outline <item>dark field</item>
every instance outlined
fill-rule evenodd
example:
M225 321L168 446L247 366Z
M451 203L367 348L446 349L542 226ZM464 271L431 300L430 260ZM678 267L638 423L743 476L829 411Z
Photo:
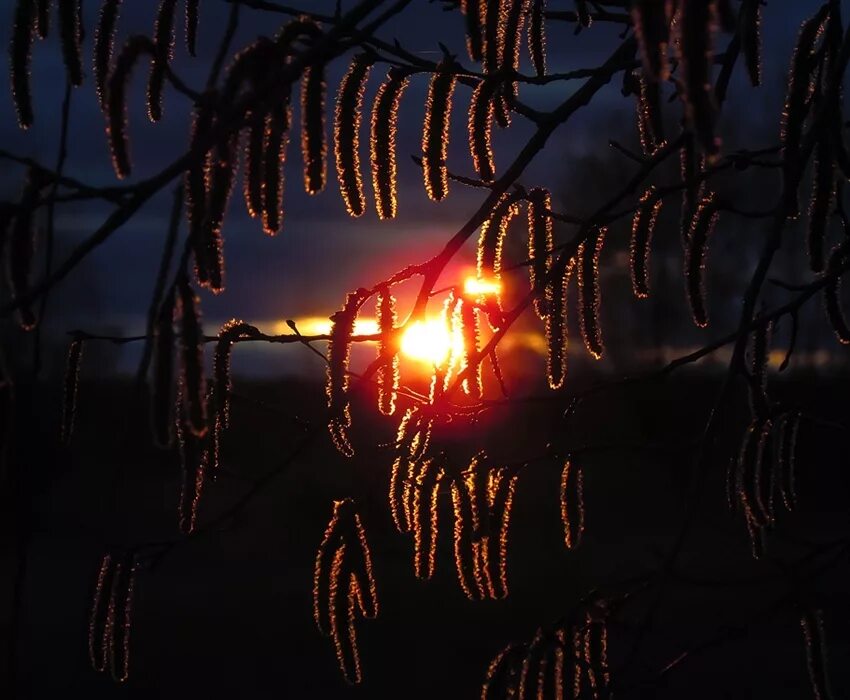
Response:
M557 496L559 465L550 460L534 460L520 473L509 554L510 597L505 601L469 603L457 584L451 552L449 498L442 503L437 573L427 584L413 578L410 538L394 532L386 503L390 450L367 445L392 440L390 422L363 426L368 411L354 409L358 454L350 461L336 456L322 431L288 467L280 468L301 431L279 409L311 421L321 420L324 396L318 384L236 384L233 427L224 444L225 473L208 489L199 519L207 521L240 497L258 477L277 469L275 477L234 517L214 530L177 545L138 578L130 680L121 687L89 668L86 649L87 611L100 555L111 544L170 540L177 537L176 504L179 475L176 454L153 452L144 433L126 426L144 424L128 405L129 385L81 385L77 429L71 451L55 451L56 415L43 415L20 426L28 435L27 487L36 493L19 631L21 645L16 668L21 697L44 698L69 690L73 697L207 698L427 698L476 698L489 659L511 640L530 640L538 625L551 625L592 588L642 575L654 568L680 528L691 466L689 440L697 435L713 396L713 382L646 384L599 394L578 411L563 444L583 451L588 530L580 549L568 553L563 546ZM616 697L703 698L798 698L809 693L804 651L785 565L809 550L783 536L782 520L769 544L770 560L753 563L743 522L725 511L724 468L745 423L746 402L739 396L740 415L725 415L727 444L716 445L695 523L634 667L647 679L686 650L719 636L729 639L692 656L658 683L623 688ZM334 499L350 495L358 500L372 548L381 607L377 621L363 621L358 628L365 680L360 688L346 687L337 668L331 642L317 633L311 615L312 566ZM793 516L811 542L826 542L847 537L848 453L834 426L808 421L801 430L798 469L801 512ZM815 561L829 564L816 598L824 612L835 698L850 694L848 564L826 554ZM480 426L493 454L515 462L542 452L556 411L548 404L488 417ZM776 398L792 397L813 415L839 423L846 420L847 381L774 383ZM620 623L611 625L612 668L628 654L636 625L655 593L643 592L626 607ZM583 415L607 416L607 425L586 425Z

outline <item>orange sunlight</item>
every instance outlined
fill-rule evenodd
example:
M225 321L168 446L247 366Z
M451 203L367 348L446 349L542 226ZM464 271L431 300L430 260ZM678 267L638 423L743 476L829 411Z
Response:
M502 286L498 280L482 279L472 276L465 278L464 287L464 294L475 297L490 295L497 295L501 292Z

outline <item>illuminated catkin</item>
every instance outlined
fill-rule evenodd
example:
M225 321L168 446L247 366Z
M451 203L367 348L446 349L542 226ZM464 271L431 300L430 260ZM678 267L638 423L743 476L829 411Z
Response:
M456 478L452 483L451 489L454 519L453 530L453 538L455 562L458 581L465 595L471 600L479 600L485 598L487 593L475 547L476 543L473 536L473 511L471 495L463 478Z
M715 29L713 6L708 2L685 2L680 5L679 45L677 53L682 81L681 96L684 102L686 119L705 155L712 160L718 156L721 142L716 132L717 109L711 82L712 50L712 36Z
M205 287L215 294L221 293L224 289L224 263L222 227L231 196L237 167L236 140L234 136L229 136L219 141L212 153L206 175L206 185L207 195L203 219L197 237L193 242L195 255L196 273L200 286Z
M850 326L842 308L840 297L841 277L839 273L842 265L846 263L848 253L843 245L834 247L828 259L825 273L827 280L823 288L824 306L827 318L839 342L843 345L850 345Z
M563 385L566 378L568 351L568 292L569 282L575 266L575 261L571 258L567 263L563 274L554 274L546 288L547 314L545 320L545 335L547 347L547 379L551 389L560 389Z
M761 424L753 467L752 488L755 505L758 511L757 524L762 525L767 525L773 522L770 492L765 493L765 481L770 482L764 478L765 464L769 459L769 440L773 427L772 421L768 419Z
M642 72L639 77L639 89L636 102L637 118L641 145L644 155L653 156L664 143L664 134L661 104L660 83L648 80Z
M328 366L326 378L326 394L328 399L329 419L329 431L335 446L342 454L349 457L353 455L353 450L348 437L348 431L351 425L348 391L349 383L348 369L350 356L351 339L362 296L355 292L347 295L343 308L330 316L332 322L328 347Z
M590 13L587 0L575 0L575 9L578 22L581 27L587 28L591 26L592 22L592 17Z
M503 244L511 219L519 213L518 195L514 193L505 193L495 205L488 220L481 225L477 248L477 274L479 279L499 281L502 262L502 256Z
M481 80L472 94L468 119L468 130L469 146L474 168L484 182L491 182L495 177L495 166L494 155L491 144L491 137L494 107L493 99L499 84L492 80Z
M456 78L453 72L453 63L446 59L439 64L430 81L426 105L426 109L422 139L422 162L425 188L429 198L434 201L440 201L445 198L448 192L448 173L446 163L449 140L449 127L453 94L456 82Z
M527 9L528 0L502 0L505 5L503 38L501 44L500 64L502 72L506 75L514 75L519 69L521 41ZM506 83L507 92L513 100L517 97L517 82L512 80Z
M533 639L528 645L520 670L517 697L521 699L533 699L532 689L536 689L541 673L546 671L541 669L545 656L545 648L543 642L543 638L542 631L538 628Z
M147 98L148 116L152 122L158 122L162 117L162 93L168 66L173 56L174 36L174 23L177 0L161 0L157 13L154 30L154 39L155 53L151 68L147 89Z
M284 216L283 201L285 159L288 146L291 120L291 109L288 102L271 110L266 119L262 182L262 212L263 230L267 235L274 236L282 230Z
M583 471L580 465L574 465L568 457L564 462L561 474L559 494L561 519L563 527L565 544L568 549L575 549L580 545L585 525L585 518L583 486Z
M195 531L199 506L203 494L209 463L210 452L203 439L192 432L185 400L185 386L181 383L177 394L177 405L175 413L175 432L177 439L181 468L181 480L177 511L179 528L182 533L189 534Z
M184 184L189 235L195 254L195 271L200 285L208 280L202 244L207 216L207 173L211 166L211 155L207 152L194 158L185 175ZM197 151L201 142L208 136L214 122L217 97L216 92L207 92L201 96L193 111L190 138L190 147L193 152Z
M405 493L410 488L410 484L406 483L405 479L408 468L410 445L414 438L414 427L418 419L418 415L413 408L408 408L399 424L396 440L396 456L391 468L389 490L389 501L392 518L397 530L402 533L408 532L411 526Z
M657 194L653 185L643 193L633 219L630 246L630 268L633 292L637 298L647 298L650 292L649 271L652 239L658 217L664 201Z
M782 147L786 215L793 218L798 215L797 187L799 183L800 151L805 120L810 108L810 93L816 58L815 47L823 31L824 23L828 14L829 5L825 4L817 13L802 24L792 56L784 106L781 119L780 139Z
M119 561L115 562L109 587L110 593L103 624L102 645L105 655L102 670L108 665L111 676L115 682L122 683L129 679L130 656L130 640L132 627L137 565L133 555L124 555Z
M809 262L812 271L819 272L824 269L824 247L829 216L835 192L835 181L836 169L832 151L832 142L825 137L819 140L815 149L814 162L814 171L808 216L807 243Z
M482 4L481 0L461 0L460 7L465 19L466 43L467 50L470 60L475 61L481 61L483 57L482 19L481 14Z
M546 48L545 25L545 16L546 0L530 0L531 3L528 24L528 44L531 61L536 75L540 77L544 76L546 72Z
M97 95L101 108L106 108L106 92L107 80L111 63L115 36L122 0L103 0L100 11L95 31L94 48L93 71Z
M62 417L60 433L61 442L67 446L70 442L74 429L80 369L84 342L80 339L74 339L69 347L64 378Z
M222 427L228 427L230 418L231 379L230 362L233 344L241 339L258 337L260 333L257 328L238 319L231 319L220 328L214 354L214 404L216 420L220 422Z
M302 76L301 89L301 145L304 173L304 181L306 193L313 195L322 191L325 185L327 149L325 119L325 97L326 93L325 66L320 63L314 63L306 68Z
M549 191L543 188L537 187L529 190L527 211L528 223L528 240L527 247L528 257L531 262L529 269L529 277L531 289L535 292L534 307L538 316L543 319L547 316L549 308L546 278L549 270L550 252L553 247L553 222L550 215L551 207L551 197Z
M770 348L770 343L774 324L770 321L765 323L758 323L751 335L750 376L750 394L749 394L751 410L754 416L765 418L768 412L766 391L767 381L768 359Z
M109 593L114 573L114 567L112 557L108 552L102 557L96 580L88 621L88 652L90 664L95 672L102 672L106 670L107 662L107 649L103 632L103 627L109 603Z
M691 225L696 208L699 189L696 180L698 165L693 134L686 132L682 136L682 146L679 153L680 177L682 185L682 198L680 218L680 232L682 243L686 247L689 238Z
M799 412L785 413L780 420L777 435L777 443L775 450L776 468L778 472L780 496L786 510L790 512L795 510L797 506L796 477L796 446L801 417Z
M580 318L580 327L584 343L587 350L594 359L601 359L604 349L600 321L601 294L599 281L600 273L600 258L607 229L603 227L595 227L589 233L586 239L579 245L577 253L578 265L578 272L577 279L578 283Z
M35 0L36 6L36 31L40 39L46 39L49 33L50 17L50 12L52 0Z
M767 523L759 506L756 479L757 470L760 469L759 461L759 447L761 442L763 423L755 419L748 427L742 440L738 458L736 476L736 491L747 521L753 524L755 529L760 529Z
M650 80L667 80L669 76L669 63L667 54L669 42L669 24L664 3L657 0L634 0L631 4L631 15L635 33L637 38L645 74Z
M197 38L199 22L199 10L200 0L186 0L185 5L185 38L187 50L190 56L195 57L196 53Z
M129 153L129 141L127 133L127 98L126 91L132 70L137 60L144 54L155 56L156 50L152 41L147 36L135 35L128 39L117 59L113 71L108 80L107 95L107 129L114 170L119 178L126 178L131 173L131 163Z
M801 628L805 650L807 670L813 694L814 700L828 700L833 697L830 681L827 659L827 650L822 611L818 609L806 609L800 617Z
M58 10L59 30L62 53L68 79L71 84L75 86L81 85L83 81L81 50L80 4L81 0L57 0Z
M32 104L30 66L35 20L34 3L30 0L18 0L15 11L10 44L10 56L12 95L16 111L19 126L25 129L31 127L34 118Z
M488 498L489 504L490 533L488 537L487 570L488 588L493 599L505 599L509 592L507 573L507 566L510 520L518 478L518 474L503 467L489 472Z
M706 307L706 291L705 276L708 245L719 217L719 206L716 196L712 193L702 199L696 209L690 228L685 252L684 269L687 296L693 319L696 325L702 329L708 326L708 315Z
M360 217L365 211L365 201L360 167L359 144L359 135L362 116L362 105L365 86L375 58L370 54L361 53L354 57L340 85L337 96L334 120L334 145L337 172L341 194L347 211L352 217Z
M387 288L379 293L376 305L379 331L381 336L378 346L378 356L384 360L384 365L378 370L378 408L381 413L388 416L393 415L395 411L400 378L399 371L399 359L397 341L394 334L397 318L395 298Z
M503 0L495 0L481 3L484 10L484 42L483 69L485 73L489 75L494 73L498 70L503 34L505 11Z
M397 211L397 175L396 140L399 104L404 91L408 83L408 73L401 68L393 67L388 72L386 81L380 86L375 98L371 117L370 146L372 181L377 213L380 220L395 218Z
M263 198L264 153L265 151L267 114L262 111L252 111L248 119L247 131L243 153L243 196L248 214L253 218L261 217L264 209Z
M17 314L21 329L28 331L34 329L37 324L37 317L32 304L25 299L30 292L30 279L32 270L34 251L34 231L33 214L38 201L42 182L41 177L35 168L31 168L28 172L19 204L19 211L13 219L7 234L6 249L7 279L12 298L18 305Z
M183 278L178 282L178 293L180 304L180 376L183 389L183 399L182 403L186 410L188 427L195 436L203 437L207 431L205 394L206 394L203 366L203 347L204 337L200 319L199 300L187 279Z
M462 386L464 393L475 399L480 399L483 393L482 372L480 353L480 319L478 307L468 299L461 299L455 307L454 315L459 321L459 327L463 341L463 352L460 360L459 373L464 375Z
M751 84L755 87L760 85L762 80L762 69L761 0L744 0L741 6L740 15L740 27L741 47Z
M442 473L440 465L434 460L426 460L422 465L412 485L413 501L412 516L414 539L414 572L417 578L427 580L433 577L435 569L438 534L438 488Z
M357 645L355 621L357 614L369 619L376 617L378 612L378 601L368 545L362 524L351 499L334 502L334 511L318 550L314 570L313 601L314 618L320 633L332 638L340 668L346 681L351 684L358 684L362 679L359 653Z
M174 402L174 352L175 336L173 323L175 300L173 289L163 300L158 312L154 326L152 361L152 374L150 392L150 420L154 443L161 448L168 448L172 443L174 420L173 416Z
M518 694L521 671L525 655L524 645L511 644L500 651L489 663L481 693L481 700L500 700L504 698L519 698Z

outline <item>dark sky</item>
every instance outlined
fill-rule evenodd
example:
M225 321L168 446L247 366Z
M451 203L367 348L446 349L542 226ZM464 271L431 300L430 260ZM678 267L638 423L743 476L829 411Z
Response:
M313 198L303 193L297 127L293 132L286 169L285 228L277 238L267 238L245 212L241 197L233 196L226 225L227 290L221 297L202 296L209 332L232 315L264 325L288 317L325 316L339 306L347 290L376 282L404 264L429 257L464 223L483 196L453 183L448 200L438 205L426 199L419 168L407 157L419 151L427 76L416 76L403 99L399 126L400 216L392 222L379 222L371 205L371 185L368 173L367 128L361 135L366 192L371 207L360 220L347 217L338 190L331 151L326 192ZM139 331L165 235L171 187L142 210L70 276L55 298L47 329L54 335L71 329ZM744 85L744 70L738 65L723 126L754 132L757 146L777 141L779 108L792 43L801 20L821 4L817 1L783 2L774 0L764 9L766 86L755 91ZM620 76L559 132L523 177L523 182L549 186L557 194L559 186L577 174L570 167L583 155L605 149L611 126L635 139L633 98L621 97ZM64 77L56 34L34 48L33 75L36 125L26 133L17 129L8 89L0 91L0 144L49 165L54 162ZM167 88L164 121L154 126L147 121L144 105L145 70L138 70L132 82L130 106L131 151L135 178L151 176L186 149L190 106L187 99ZM104 120L96 103L93 82L88 76L85 85L74 92L67 172L93 184L114 182L104 132ZM439 57L438 40L446 44L466 63L460 15L443 12L439 3L417 0L379 33L385 39L397 38L409 51L435 59ZM618 28L600 23L576 36L565 23L548 23L547 51L550 69L561 71L598 65L618 43ZM199 57L188 58L179 33L174 68L192 86L202 85L230 6L223 0L202 1ZM57 216L61 252L90 234L106 217L110 208L100 204L62 206ZM459 86L454 100L449 167L465 175L473 173L465 139L469 87ZM119 44L129 33L151 33L156 2L126 1L121 14ZM498 167L505 167L530 133L529 125L517 117L508 132L495 131L494 142ZM259 34L273 34L284 18L244 9L235 47L244 46ZM577 81L523 89L521 97L535 107L555 106L581 83ZM0 172L0 196L13 197L20 187L21 170L4 165ZM94 20L99 3L85 2L86 29L85 62L90 64ZM373 70L365 102L365 128L371 100L387 69L379 64ZM329 97L333 95L348 61L343 57L328 70ZM334 1L306 3L314 11L332 13ZM0 21L0 42L7 46L10 21ZM4 0L2 10L10 20L14 3ZM464 251L465 264L473 262L474 249ZM719 37L718 51L729 39ZM614 161L629 169L628 160ZM572 6L566 1L550 7ZM524 69L529 69L523 46Z

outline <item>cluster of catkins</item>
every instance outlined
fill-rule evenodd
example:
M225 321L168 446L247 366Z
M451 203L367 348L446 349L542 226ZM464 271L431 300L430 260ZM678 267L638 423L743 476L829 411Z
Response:
M523 644L511 644L501 651L489 664L481 693L481 700L495 700L503 698L515 698L519 700L565 700L569 698L598 698L609 697L610 674L608 656L608 610L605 600L600 600L588 606L574 622L547 632L539 629L530 642Z

